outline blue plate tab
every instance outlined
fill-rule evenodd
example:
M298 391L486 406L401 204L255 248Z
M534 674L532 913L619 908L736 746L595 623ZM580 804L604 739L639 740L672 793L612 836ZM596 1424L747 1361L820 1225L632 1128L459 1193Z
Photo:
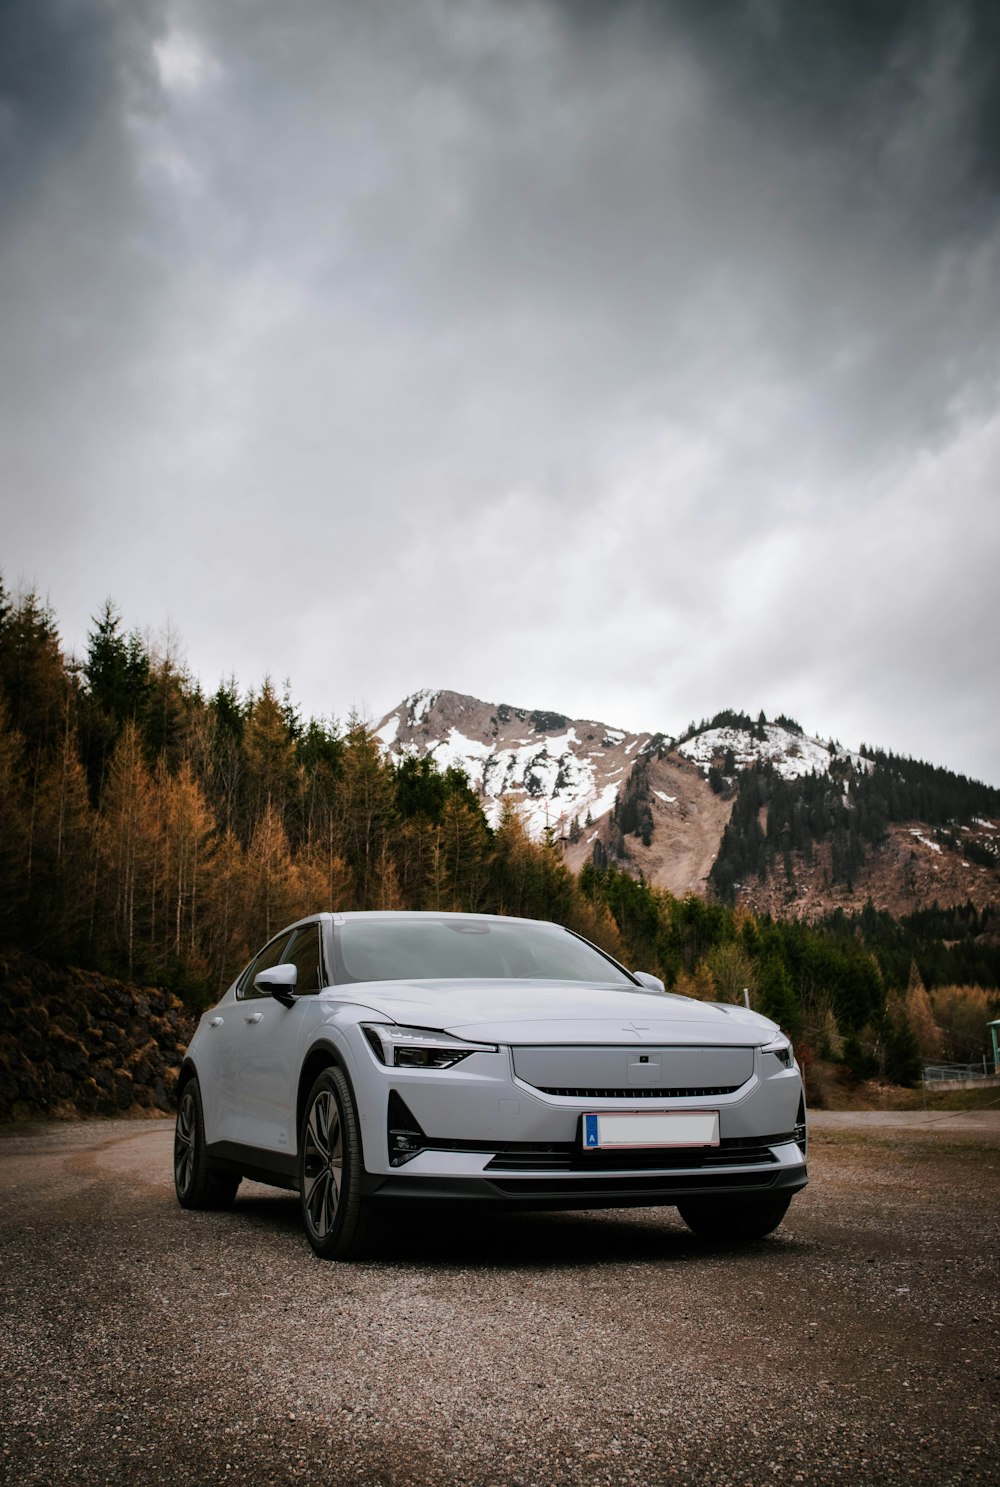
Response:
M599 1144L598 1116L593 1114L583 1116L584 1124L584 1149L597 1148Z

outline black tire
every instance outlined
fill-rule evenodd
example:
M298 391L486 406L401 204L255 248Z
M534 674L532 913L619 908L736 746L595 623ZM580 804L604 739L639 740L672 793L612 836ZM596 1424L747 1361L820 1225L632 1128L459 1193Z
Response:
M373 1226L371 1201L361 1193L363 1170L359 1123L349 1083L340 1069L332 1065L320 1074L313 1085L306 1102L299 1137L300 1208L307 1236L316 1255L325 1260L347 1260L360 1258L367 1250Z
M241 1180L240 1175L218 1170L210 1162L207 1156L202 1102L197 1077L191 1077L184 1085L179 1099L174 1142L174 1175L176 1196L181 1206L190 1209L222 1209L231 1207Z
M686 1224L698 1237L716 1241L735 1241L742 1242L760 1239L773 1232L781 1223L791 1202L791 1195L780 1194L766 1198L718 1198L693 1199L677 1205L678 1211Z

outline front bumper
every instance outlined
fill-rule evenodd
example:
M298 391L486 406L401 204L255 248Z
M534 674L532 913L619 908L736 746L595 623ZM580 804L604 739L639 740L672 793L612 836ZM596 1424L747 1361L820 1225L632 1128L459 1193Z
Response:
M475 1201L518 1207L583 1208L677 1204L692 1196L761 1196L798 1191L807 1181L803 1098L799 1072L754 1048L742 1083L735 1088L708 1084L704 1059L696 1069L700 1087L659 1090L638 1087L558 1093L533 1086L515 1073L517 1051L502 1047L495 1053L477 1053L447 1072L378 1069L384 1080L384 1117L364 1129L365 1191L372 1197ZM708 1108L719 1111L719 1146L584 1152L580 1136L582 1115L609 1111L694 1111Z
M554 1172L529 1176L482 1169L476 1177L457 1171L450 1175L440 1170L425 1174L408 1169L385 1176L366 1175L362 1189L371 1197L484 1202L513 1208L564 1209L661 1206L674 1205L694 1195L712 1197L762 1197L799 1191L807 1182L806 1162L795 1142L772 1148L775 1160L766 1167L710 1168L680 1170L650 1167L642 1171L605 1169L590 1174ZM457 1154L456 1167L467 1165L466 1154ZM439 1152L433 1165L439 1169L444 1165Z

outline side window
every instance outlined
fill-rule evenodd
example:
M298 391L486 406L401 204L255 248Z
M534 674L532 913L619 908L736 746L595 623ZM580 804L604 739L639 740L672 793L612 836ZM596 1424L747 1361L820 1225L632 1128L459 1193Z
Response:
M289 946L284 955L285 961L296 965L298 973L296 984L296 994L316 993L322 987L318 925L311 924L302 927L294 932Z
M284 951L289 939L287 933L279 936L265 947L247 969L241 981L238 991L238 997L248 999L261 997L267 995L253 986L254 977L260 972L283 962L284 958Z

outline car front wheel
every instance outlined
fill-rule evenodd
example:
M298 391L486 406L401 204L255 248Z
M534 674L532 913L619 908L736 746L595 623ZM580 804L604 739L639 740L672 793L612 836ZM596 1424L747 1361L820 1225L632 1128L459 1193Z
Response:
M305 1107L299 1141L300 1206L307 1236L316 1255L325 1260L346 1260L359 1258L367 1248L372 1224L371 1203L361 1192L363 1169L358 1119L349 1085L340 1069L332 1066L321 1073L311 1088Z
M220 1171L211 1164L207 1157L203 1108L197 1078L192 1077L185 1084L180 1097L176 1121L174 1147L174 1172L176 1196L181 1205L190 1209L214 1209L227 1208L232 1204L241 1179L239 1175Z
M783 1220L792 1198L786 1194L764 1199L694 1199L677 1205L681 1218L694 1233L702 1238L718 1241L749 1241L762 1238L774 1231Z

